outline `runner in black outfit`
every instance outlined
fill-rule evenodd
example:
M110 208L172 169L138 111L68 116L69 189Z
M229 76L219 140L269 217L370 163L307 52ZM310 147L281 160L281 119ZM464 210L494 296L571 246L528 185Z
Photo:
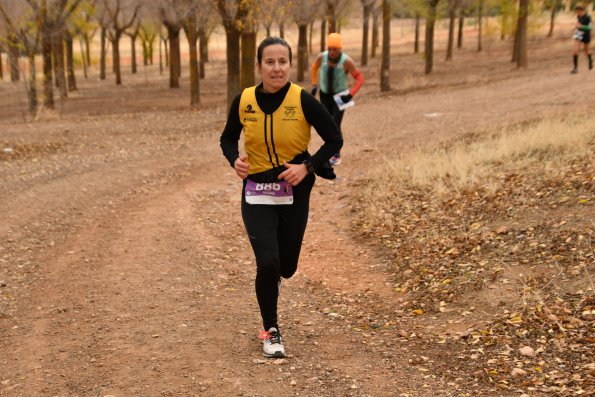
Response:
M277 315L277 304L281 277L290 278L295 273L308 218L310 193L315 181L314 173L340 149L343 142L339 129L323 106L308 92L288 81L291 59L291 49L285 40L275 37L264 39L259 46L257 56L258 68L262 75L263 84L245 89L232 103L227 122L220 139L222 151L238 176L243 179L243 186L241 210L243 219L256 259L256 277L255 286L264 328L263 337L263 354L267 357L283 357L285 353L280 334ZM307 151L312 125L325 142L312 157ZM267 187L277 186L277 193L292 191L292 199L280 194L274 197L264 196L261 191ZM239 155L238 142L243 130L246 154Z
M574 40L573 63L574 67L571 73L576 74L578 71L578 57L580 50L581 42L583 45L586 56L587 54L589 71L592 69L592 56L590 52L590 44L592 24L591 16L586 13L585 7L581 5L577 5L575 8L577 15L577 21L574 34L573 36Z

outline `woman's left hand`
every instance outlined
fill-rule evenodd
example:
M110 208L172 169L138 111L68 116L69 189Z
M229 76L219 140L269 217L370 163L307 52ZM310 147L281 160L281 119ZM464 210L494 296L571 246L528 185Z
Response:
M287 169L280 174L278 178L283 179L289 183L293 186L298 185L308 174L307 168L305 164L291 164L284 161L284 165Z

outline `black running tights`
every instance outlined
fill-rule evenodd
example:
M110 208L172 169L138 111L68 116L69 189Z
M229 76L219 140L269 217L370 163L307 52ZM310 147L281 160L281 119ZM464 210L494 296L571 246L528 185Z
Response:
M294 202L290 205L257 205L247 204L243 194L242 201L242 217L255 255L257 268L255 285L257 298L265 331L275 326L278 330L277 305L279 293L279 282L281 278L291 278L296 271L303 238L308 220L310 192L314 183L314 175L310 173L294 190Z

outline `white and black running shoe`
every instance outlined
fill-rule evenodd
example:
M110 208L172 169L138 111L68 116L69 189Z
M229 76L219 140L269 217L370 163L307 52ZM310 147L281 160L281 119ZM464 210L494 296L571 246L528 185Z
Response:
M275 327L271 327L267 332L262 332L263 346L263 356L270 358L280 358L285 357L285 352L280 333Z

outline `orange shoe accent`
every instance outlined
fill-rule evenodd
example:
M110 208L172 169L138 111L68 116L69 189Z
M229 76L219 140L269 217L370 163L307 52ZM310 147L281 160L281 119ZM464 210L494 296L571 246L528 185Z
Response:
M269 339L270 335L268 331L262 330L260 330L258 335L258 339L263 340Z

